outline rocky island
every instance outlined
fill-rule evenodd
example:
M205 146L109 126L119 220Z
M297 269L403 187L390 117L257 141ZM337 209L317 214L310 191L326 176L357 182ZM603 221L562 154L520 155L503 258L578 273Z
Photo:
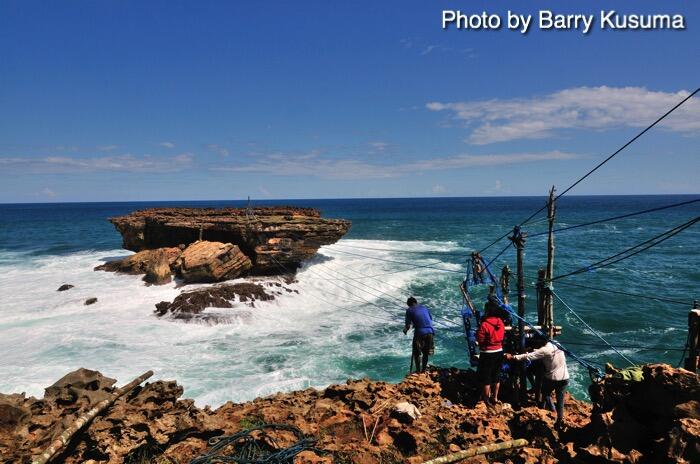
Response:
M184 283L223 281L243 276L263 276L293 274L304 260L311 258L321 246L333 244L346 234L352 224L347 220L322 218L318 209L280 206L248 208L159 208L142 210L109 219L123 237L123 247L137 253L122 260L108 262L95 269L145 275L144 280L149 283L160 284L170 281L172 274L180 277Z

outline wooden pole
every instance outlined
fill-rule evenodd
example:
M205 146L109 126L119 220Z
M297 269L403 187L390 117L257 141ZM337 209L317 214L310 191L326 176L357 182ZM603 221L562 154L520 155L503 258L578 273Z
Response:
M546 308L545 293L545 277L546 271L543 269L539 269L538 274L536 286L537 292L537 313L538 315L537 324L544 327L545 319Z
M689 312L688 319L688 336L686 349L688 350L688 353L684 363L684 368L695 373L700 366L700 305L696 299L693 305L693 309Z
M71 440L74 436L79 431L95 417L107 409L120 397L134 389L134 388L153 375L153 371L148 371L135 379L131 382L118 390L109 398L100 402L91 409L81 415L65 430L61 434L58 438L53 441L50 445L40 456L33 460L33 464L45 464L51 461Z
M426 461L422 464L446 464L456 462L471 457L508 449L523 447L527 446L529 444L527 440L523 439L514 440L480 446L471 448L455 453Z
M551 339L554 335L553 328L554 327L553 312L554 303L553 296L550 291L552 284L554 265L554 225L556 213L555 196L556 189L553 185L549 192L548 211L548 243L547 266L545 274L544 308L545 312L544 325L547 334Z
M525 353L525 329L523 320L525 315L525 300L526 298L524 280L523 260L524 254L525 238L519 226L515 226L511 239L516 247L517 253L517 280L518 302L518 335L519 339L518 348L519 353ZM518 363L519 384L519 398L521 404L526 400L527 393L526 380L526 375L524 367L522 363Z
M499 283L503 297L504 302L507 304L509 303L510 277L511 271L507 264L502 267Z

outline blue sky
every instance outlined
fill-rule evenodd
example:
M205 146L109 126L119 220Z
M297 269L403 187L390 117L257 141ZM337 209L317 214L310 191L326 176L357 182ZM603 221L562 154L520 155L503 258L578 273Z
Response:
M514 195L544 194L552 183L564 187L700 85L700 8L695 1L383 1L185 2L97 1L43 2L3 0L0 11L0 202L165 200L376 197ZM699 169L700 101L691 102L571 193L583 194L696 193ZM536 13L541 8L560 13L597 13L613 8L622 13L682 13L687 23L686 31L593 31L585 36L577 31L491 31L441 30L442 9L460 9L466 13Z

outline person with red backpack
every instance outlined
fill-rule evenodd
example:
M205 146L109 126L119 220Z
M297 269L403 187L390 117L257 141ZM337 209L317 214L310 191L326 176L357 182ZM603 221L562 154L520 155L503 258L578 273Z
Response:
M477 330L476 337L480 352L477 370L477 375L482 386L482 399L488 405L493 405L498 403L498 396L500 385L500 381L499 376L503 362L503 343L505 331L505 326L500 316L501 311L497 302L489 299L486 306L486 314Z

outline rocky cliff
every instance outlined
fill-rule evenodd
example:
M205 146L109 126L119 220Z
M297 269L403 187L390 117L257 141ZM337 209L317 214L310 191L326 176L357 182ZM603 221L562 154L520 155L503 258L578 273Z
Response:
M225 280L243 275L273 275L293 273L303 261L313 256L321 246L335 243L349 230L351 223L345 220L321 218L318 210L310 208L276 207L246 209L242 208L207 209L203 208L163 208L143 210L110 219L122 236L124 248L137 252L135 256L122 261L99 266L101 270L147 274L147 282L162 283L168 280L166 268L182 276L185 282L209 282Z
M477 388L474 372L437 368L425 374L409 376L399 384L358 380L320 390L310 389L262 398L242 404L227 403L216 410L195 408L191 400L180 399L183 389L171 380L149 383L116 402L105 414L95 419L62 456L58 462L114 463L129 462L187 463L208 450L208 439L265 423L291 424L318 440L315 446L325 453L306 451L296 457L295 463L415 463L472 446L526 437L529 446L475 458L468 462L558 463L691 463L700 460L698 375L663 365L646 366L642 382L628 383L610 376L594 386L597 395L595 406L568 397L564 431L553 430L553 413L529 405L517 411L506 403L490 408L476 402ZM94 371L78 370L47 389L43 399L27 398L23 395L0 395L0 462L27 462L80 413L107 396L116 382ZM406 402L420 412L412 417L399 409ZM272 443L288 443L282 431Z

